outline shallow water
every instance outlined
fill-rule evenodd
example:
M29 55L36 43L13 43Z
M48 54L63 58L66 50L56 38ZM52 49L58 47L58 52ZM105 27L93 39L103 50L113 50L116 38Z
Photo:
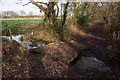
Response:
M110 70L110 68L105 65L104 62L101 61L94 57L91 57L93 60L103 65L97 69L100 71L102 71L107 72L105 71Z
M80 68L79 69L83 70L83 71L91 69L96 69L100 71L106 72L107 71L111 69L103 63L105 62L103 62L94 57L86 57L82 56L80 62L79 62L75 65Z
M14 40L20 44L27 47L27 49L33 49L39 47L46 44L39 42L38 42L35 44L30 41L22 41L21 38L22 37L25 35L13 35L12 38L12 40ZM0 37L5 38L11 40L10 36L0 36Z

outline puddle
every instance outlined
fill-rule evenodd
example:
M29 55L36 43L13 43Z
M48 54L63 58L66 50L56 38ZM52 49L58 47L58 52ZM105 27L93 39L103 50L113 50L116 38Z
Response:
M75 65L80 68L79 69L83 70L94 69L99 69L97 70L101 71L105 72L109 70L110 68L106 66L103 62L94 57L82 57L80 61L81 62L79 62Z
M98 67L98 70L101 71L105 72L110 69L110 68L105 65L104 62L101 61L94 57L89 57L100 64L102 65Z
M40 42L34 43L33 43L30 41L22 41L21 38L25 35L15 35L17 36L12 36L12 40L14 40L20 44L27 47L27 49L33 49L39 47L43 45L45 45L45 44ZM10 36L0 36L0 37L5 38L11 40Z

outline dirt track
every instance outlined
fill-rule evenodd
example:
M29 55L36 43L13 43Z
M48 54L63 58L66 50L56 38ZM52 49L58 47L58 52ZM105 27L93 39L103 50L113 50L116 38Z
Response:
M81 45L87 45L87 48L91 49L89 50L91 51L84 55L86 56L90 56L98 58L98 59L103 61L103 56L105 52L105 47L108 45L105 43L105 39L100 36L99 37L94 33L99 33L98 30L94 30L94 32L93 33L91 29L97 29L95 25L94 28L88 28L87 32L91 31L89 32L91 33L86 33L86 31L77 30L76 35L71 37L72 41L70 42L66 42L66 41L62 43L57 42L48 44L48 45L43 46L37 49L40 53L44 53L43 54L35 53L30 53L27 57L27 59L24 64L25 65L28 67L24 69L30 69L25 73L20 75L25 75L20 77L26 77L30 78L30 77L34 78L38 77L40 78L44 78L49 77L47 78L59 77L72 78L70 77L78 78L95 77L108 77L106 76L110 74L106 72L99 73L96 71L92 71L93 74L90 77L90 71L87 71L83 73L75 66L74 65L70 66L66 65L63 61L63 60L68 61L70 58L75 56L79 51L80 48L81 50ZM7 77L7 75L3 74L3 77ZM25 67L26 66L21 65L22 66L21 69ZM11 77L15 75L19 75L18 74L14 74L14 75L8 77ZM19 71L18 68L15 70ZM19 77L19 76L15 76L17 77ZM43 55L46 54L48 55ZM80 61L79 59L78 62ZM21 73L23 73L22 71ZM3 69L4 71L4 68ZM96 74L97 73L99 74Z

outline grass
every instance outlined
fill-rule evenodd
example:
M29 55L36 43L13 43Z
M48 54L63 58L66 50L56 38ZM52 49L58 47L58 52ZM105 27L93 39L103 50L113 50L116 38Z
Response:
M31 34L32 31L34 34L33 38L37 40L41 39L45 41L51 42L58 41L59 39L59 34L57 33L59 29L54 30L52 29L48 26L44 26L43 23L43 19L41 18L1 18L0 20L2 23L2 34L5 35L9 36L10 34L9 35L9 30L7 29L11 28L12 35L24 34L27 33ZM64 37L67 41L67 39L69 40L71 33L70 35L71 31L72 30L67 27L66 27L64 31L63 29L63 31L64 35L62 35L66 37ZM30 38L31 40L31 37L28 37L29 35L23 38L28 39ZM58 17L58 20L62 18ZM60 23L57 24L60 25ZM64 25L67 26L69 25Z
M42 18L1 18L0 20L29 20L27 19L36 20L40 20Z
M12 28L21 27L26 27L27 24L31 21L40 22L44 20L41 18L1 18L0 21L2 21L2 29Z
M54 41L55 36L56 38L55 31L51 29L49 28L51 27L45 26L43 24L43 19L41 18L2 18L1 20L0 18L0 22L2 22L2 35L6 35L9 36L10 34L9 35L9 30L7 29L11 28L12 35L24 34L27 33L32 34L30 33L34 31L34 38L37 39L35 38L40 39L41 39L45 41L50 41L48 42ZM58 19L60 19L59 17ZM31 37L30 38L31 40Z
M26 27L28 25L26 24L30 24L28 23L33 21L38 23L42 23L43 21L43 19L41 18L2 18L1 17L0 22L2 22L2 29L5 30L3 29L13 28L22 27ZM58 17L58 19L62 19L60 18Z

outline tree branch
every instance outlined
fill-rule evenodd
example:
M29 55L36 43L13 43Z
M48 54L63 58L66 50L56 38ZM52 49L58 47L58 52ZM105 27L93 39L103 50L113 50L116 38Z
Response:
M45 8L41 5L37 3L40 3L46 5L48 8L48 4L43 2L35 2L31 0L29 1L31 2L27 2L29 3L22 5L24 6L29 4L30 3L34 4L35 5L41 9L44 13L46 12L46 8Z
M56 4L57 8L57 13L56 18L57 18L59 13L59 9L58 4Z
M28 3L23 5L24 6L29 5L27 4L31 3L33 2L28 2Z
M40 3L45 5L48 6L48 4L43 2L34 2L36 3ZM33 2L28 2L28 3L23 5L24 6L29 5L27 4L31 3Z

